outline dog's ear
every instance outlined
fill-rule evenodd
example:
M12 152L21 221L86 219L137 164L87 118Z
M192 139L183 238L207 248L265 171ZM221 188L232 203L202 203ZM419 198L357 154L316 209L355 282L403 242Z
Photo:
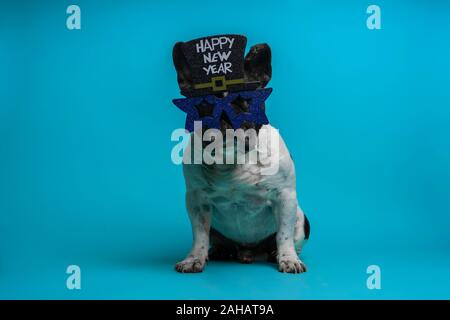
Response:
M259 88L263 88L267 85L270 80L272 75L271 60L271 50L268 44L258 44L251 47L248 53L245 58L244 66L245 76L247 81L258 81L260 84Z
M178 42L174 45L172 54L173 56L173 61L175 68L177 72L177 79L181 92L185 92L189 91L193 89L193 84L191 74L187 60L183 53L182 48L182 42Z

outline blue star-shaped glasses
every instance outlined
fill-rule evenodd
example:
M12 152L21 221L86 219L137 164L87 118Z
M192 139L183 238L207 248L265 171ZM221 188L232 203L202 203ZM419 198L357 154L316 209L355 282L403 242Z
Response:
M234 130L239 129L244 121L259 124L268 124L269 122L262 106L264 102L272 92L271 88L263 89L249 91L245 91L230 93L226 96L222 98L211 95L179 99L174 99L173 103L179 108L187 114L185 128L190 132L194 131L194 121L202 121L202 125L212 128L220 129L220 120L223 112L225 112L229 119ZM236 112L231 104L239 97L247 101L249 106L249 112ZM212 115L201 117L196 107L204 102L213 106Z

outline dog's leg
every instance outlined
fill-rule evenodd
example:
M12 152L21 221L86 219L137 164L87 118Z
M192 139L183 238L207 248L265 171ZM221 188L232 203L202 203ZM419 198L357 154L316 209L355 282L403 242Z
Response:
M211 220L211 206L205 202L204 203L196 192L186 192L186 205L192 226L193 238L193 243L191 251L184 260L176 264L176 271L184 273L194 273L203 271L205 264L208 259L209 240L209 236Z
M306 271L306 267L297 255L294 244L294 236L297 217L297 199L295 190L287 189L280 191L277 201L274 202L274 211L278 225L277 235L276 233L277 253L278 266L280 272L295 273L301 273Z
M296 251L299 256L300 254L303 246L309 238L310 230L310 225L308 220L306 216L298 205L297 210L297 222L295 227L294 240Z

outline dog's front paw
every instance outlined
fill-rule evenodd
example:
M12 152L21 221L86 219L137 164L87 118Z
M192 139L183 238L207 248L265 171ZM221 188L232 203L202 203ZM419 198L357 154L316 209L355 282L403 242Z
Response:
M175 267L176 271L183 273L195 273L202 272L205 266L206 259L202 259L197 257L195 257L189 256L191 257L188 257L182 261L177 263Z
M293 256L284 256L279 258L278 267L279 267L279 271L285 273L302 273L307 271L306 265L299 259L297 257Z

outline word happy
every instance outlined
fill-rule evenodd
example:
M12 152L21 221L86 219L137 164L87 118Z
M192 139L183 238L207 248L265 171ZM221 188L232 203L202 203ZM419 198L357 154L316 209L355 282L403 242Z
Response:
M203 62L208 65L202 68L206 73L207 75L222 74L232 73L232 62L227 61L231 54L231 49L233 45L235 39L224 36L219 37L214 37L210 39L201 39L196 45L196 53L203 53ZM221 51L213 52L217 50Z

